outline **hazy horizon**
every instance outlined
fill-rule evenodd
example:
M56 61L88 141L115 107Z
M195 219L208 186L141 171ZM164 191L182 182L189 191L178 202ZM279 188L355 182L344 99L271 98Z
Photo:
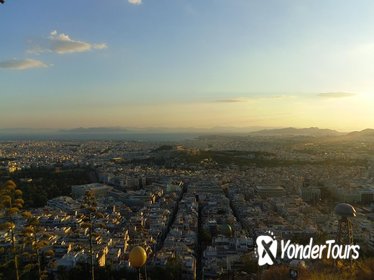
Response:
M50 128L66 129L80 127L131 127L135 128L160 127L207 129L217 127L267 127L271 128L292 127L314 127L335 129L339 131L354 131L373 127L374 82L372 78L374 71L374 2L367 0L357 3L334 0L322 1L248 1L244 0L186 1L115 0L105 1L6 1L0 8L1 37L0 72L0 128L18 127L39 129Z
M282 126L277 127L263 126L245 126L241 127L231 126L198 127L191 126L189 127L161 127L163 126L155 127L135 127L113 126L94 126L90 127L73 127L57 128L45 127L41 128L27 127L14 127L4 128L0 127L0 133L44 133L97 133L162 133L185 133L183 132L192 133L210 133L208 132L217 133L248 133L266 131L274 131L286 129L305 130L311 129L322 130L329 130L341 133L348 133L357 131L370 130L374 128L369 127L359 130L340 130L332 128L323 128L314 126L310 127L304 127Z

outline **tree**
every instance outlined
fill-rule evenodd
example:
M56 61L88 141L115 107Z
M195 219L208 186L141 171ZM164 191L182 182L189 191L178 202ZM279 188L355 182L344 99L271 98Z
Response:
M212 236L210 232L209 231L209 230L202 229L201 232L201 240L204 244L205 245L210 245L212 242Z
M37 260L35 261L37 262L29 264L27 268L24 272L28 272L36 266L37 270L38 278L39 280L46 279L47 275L42 266L41 258L42 254L41 255L41 250L47 246L49 242L47 240L49 236L46 234L42 234L42 230L40 226L39 227L39 222L37 218L33 217L30 212L24 212L23 215L27 220L27 226L23 230L23 241L24 245L30 245L32 253L29 257ZM48 255L53 255L53 251L48 251Z
M182 279L182 261L178 256L174 256L176 257L169 258L166 265L167 279L175 279L177 280Z
M261 279L266 280L278 279L281 280L288 280L290 279L289 274L289 267L286 265L277 265L271 267L267 270L262 273L261 278Z
M95 225L95 220L98 218L102 218L103 214L97 211L97 204L95 196L92 191L87 191L82 201L81 208L84 212L85 216L83 220L82 227L88 229L89 242L90 254L91 279L91 280L95 280L94 261L93 242L93 238L95 238L99 235L94 232L94 228L100 227L104 229L105 225L96 223Z
M247 272L248 273L257 273L259 268L258 263L257 265L257 260L250 255L251 254L245 254L247 255L243 255L240 259L243 264L243 271Z
M14 219L20 212L24 204L22 197L22 191L17 188L16 184L12 180L8 180L0 189L0 205L1 215L5 222L0 225L1 228L7 230L10 236L10 241L12 248L13 259L15 275L16 280L19 280L20 277L19 272L19 265L18 260L19 258L17 250L17 242L15 232L16 225Z

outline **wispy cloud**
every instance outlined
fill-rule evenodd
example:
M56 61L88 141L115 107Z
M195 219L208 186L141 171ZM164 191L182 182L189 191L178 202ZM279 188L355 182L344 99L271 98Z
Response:
M53 52L59 54L75 53L80 52L86 52L95 49L101 50L107 48L107 43L98 43L98 44L81 41L73 39L68 35L63 33L59 33L55 30L50 33L50 34L47 40L40 40L37 42L33 42L33 47L28 51L32 53Z
M138 5L142 4L142 0L128 0L129 3L134 5Z
M343 92L326 92L324 93L319 93L318 96L324 98L342 98L354 96L356 95L355 93Z
M240 103L256 101L263 100L273 100L286 99L295 98L295 96L293 95L252 95L254 96L246 97L239 97L223 99L214 100L213 102L218 103Z
M25 70L35 68L44 68L49 66L43 62L39 60L31 59L11 59L13 60L8 60L0 62L0 68L16 70Z
M218 100L215 100L215 102L220 103L235 103L246 102L246 100L240 99L222 99Z
M95 49L101 50L102 49L106 49L108 47L106 43L101 43L99 44L94 44L93 47Z

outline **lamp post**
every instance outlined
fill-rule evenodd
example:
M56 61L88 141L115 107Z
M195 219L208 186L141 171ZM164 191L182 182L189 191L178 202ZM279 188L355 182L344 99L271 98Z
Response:
M138 280L140 280L140 268L146 263L147 259L147 254L145 250L140 246L136 246L130 251L129 258L130 264L132 267L137 269L138 275ZM146 278L146 280L147 280L147 274L145 274Z

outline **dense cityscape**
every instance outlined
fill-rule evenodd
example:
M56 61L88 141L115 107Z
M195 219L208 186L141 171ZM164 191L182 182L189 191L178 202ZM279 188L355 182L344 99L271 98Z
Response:
M374 279L374 1L315 0L311 1L277 0L109 0L20 1L0 0L0 280L370 280Z
M14 279L14 255L17 260L20 279L89 279L90 272L98 279L110 278L117 279L227 279L276 279L276 269L288 268L291 260L278 258L276 266L258 267L255 240L260 235L270 231L278 238L289 239L304 245L312 238L322 243L337 236L338 218L333 209L339 201L353 204L357 212L352 219L354 243L360 245L360 258L355 262L354 273L344 278L345 270L334 265L331 260L307 261L303 279L320 279L319 274L329 273L343 279L370 279L373 272L370 263L374 250L374 162L373 158L374 144L367 130L357 136L263 136L254 134L249 136L205 136L178 142L159 142L107 140L93 141L5 141L0 143L1 180L3 185L20 194L11 196L13 207L3 202L1 223L9 226L2 229L0 242L2 279ZM139 274L129 261L130 250L138 245L145 250L147 259ZM11 213L12 207L19 209Z

